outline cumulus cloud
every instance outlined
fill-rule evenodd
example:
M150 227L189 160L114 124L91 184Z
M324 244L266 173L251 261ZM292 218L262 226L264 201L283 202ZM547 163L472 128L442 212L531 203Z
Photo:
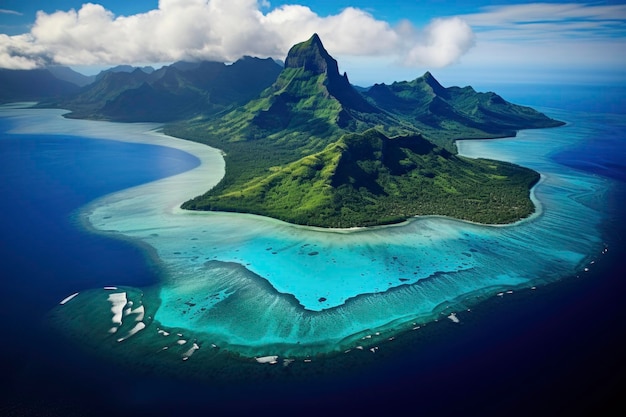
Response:
M47 55L47 51L42 47L33 42L33 38L29 34L14 36L8 36L4 34L0 34L0 68L21 69L32 69L50 64L51 62Z
M331 54L359 56L389 56L408 65L440 67L456 62L473 44L473 32L465 22L459 18L437 19L421 31L407 22L394 27L358 8L346 8L339 14L321 17L305 6L286 5L272 9L270 3L264 0L160 0L157 9L129 16L116 16L101 5L92 3L84 4L79 10L59 11L52 13L39 12L30 33L17 36L0 36L0 67L17 68L35 67L48 63L67 65L91 65L171 62L179 60L206 60L233 61L244 55L284 58L290 46L318 33Z
M456 17L447 19L436 19L427 26L423 31L420 41L409 47L403 63L410 66L428 66L438 68L447 66L455 62L473 46L475 42L474 34L470 26L462 19ZM405 26L404 31L411 32Z

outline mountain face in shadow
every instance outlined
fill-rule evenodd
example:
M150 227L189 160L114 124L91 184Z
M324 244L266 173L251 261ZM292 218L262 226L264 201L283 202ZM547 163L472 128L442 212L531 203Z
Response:
M25 101L39 101L43 99L51 99L66 96L79 91L79 86L71 82L58 78L50 71L46 69L20 70L4 69L0 68L0 99L0 103L5 103Z
M485 138L514 136L516 131L521 129L555 127L562 124L529 107L512 104L493 92L478 93L471 87L453 87L445 88L428 72L413 81L396 82L390 85L377 84L363 93L372 104L396 114L399 118L413 124L426 134L441 135L454 139Z
M148 71L144 68L123 68L100 73L96 80L75 94L53 103L43 103L72 110L68 117L98 119L125 122L167 122L217 113L233 106L242 104L255 97L275 80L281 68L274 60L245 57L230 65L218 62L178 63L153 71Z
M328 54L317 35L313 35L308 41L296 45L291 48L285 61L285 66L274 83L256 99L224 118L223 121L217 120L215 125L224 130L228 134L245 140L273 136L294 136L313 135L319 143L315 149L320 149L333 140L334 135L342 130L364 130L376 124L365 120L364 114L377 121L384 120L394 125L392 118L385 116L379 109L367 102L365 98L352 87L346 75L339 75L337 62Z

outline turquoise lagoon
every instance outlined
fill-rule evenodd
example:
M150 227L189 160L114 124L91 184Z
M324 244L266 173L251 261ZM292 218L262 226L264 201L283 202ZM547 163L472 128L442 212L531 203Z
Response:
M204 367L217 368L233 361L261 366L277 363L310 362L352 352L378 353L403 332L420 331L433 321L446 320L460 325L478 302L497 297L507 297L516 290L541 290L544 285L587 272L608 249L599 230L606 215L605 199L612 180L557 164L552 156L586 141L594 130L593 120L580 123L567 118L571 113L544 109L550 116L569 123L561 128L521 131L516 138L458 142L460 154L509 161L538 170L543 177L531 193L537 209L532 217L507 226L482 225L433 216L415 218L398 225L358 229L334 230L297 226L260 216L211 212L190 212L179 209L180 203L203 192L220 180L225 168L220 150L160 134L155 124L126 124L64 119L60 110L5 109L2 114L14 120L13 134L71 134L83 137L162 145L179 149L196 156L202 163L192 170L105 196L82 208L78 215L83 225L96 233L127 240L143 247L159 266L159 284L143 287L118 286L114 276L105 288L76 289L51 312L50 322L74 340L137 367L163 367L181 372L180 362L193 362L196 374Z

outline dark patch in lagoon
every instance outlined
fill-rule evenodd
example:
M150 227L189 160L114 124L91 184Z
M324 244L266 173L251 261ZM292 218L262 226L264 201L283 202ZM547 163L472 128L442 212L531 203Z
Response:
M315 251L308 253L309 256L315 256L319 254L319 252Z

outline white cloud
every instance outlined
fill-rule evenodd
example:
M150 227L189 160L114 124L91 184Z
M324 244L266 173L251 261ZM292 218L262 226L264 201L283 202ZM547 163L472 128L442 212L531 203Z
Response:
M607 6L578 3L531 3L518 5L498 6L485 7L482 12L462 16L479 34L483 40L522 41L541 41L545 42L568 41L575 39L593 40L602 41L606 39L624 38L626 34L626 5L611 5Z
M564 76L564 72L601 70L622 71L626 68L626 24L626 5L606 5L575 3L531 3L525 4L486 7L481 12L460 16L474 28L476 35L476 47L464 59L465 68L488 68L492 70L500 69L503 74L515 72L518 77L523 77L525 73L550 71Z
M267 14L263 20L264 26L278 34L285 49L297 42L305 40L313 33L318 33L325 46L331 53L351 55L378 55L398 53L403 53L398 49L400 39L397 32L393 30L387 22L377 20L370 14L362 10L350 7L345 9L339 14L321 18L307 7L292 5L281 7Z
M410 66L428 66L436 68L444 67L454 63L473 46L475 41L473 32L470 26L464 21L458 17L447 19L436 19L425 28L423 32L423 41L418 43L411 48L405 58L404 64Z
M35 44L32 38L29 34L14 36L9 36L4 34L0 34L0 68L23 69L33 69L39 67L44 66L50 62L46 55L45 49Z
M527 3L523 4L500 6L489 6L484 8L482 12L463 16L471 25L490 26L536 22L564 22L568 20L613 21L626 19L626 5L599 5L580 3Z
M160 0L158 8L144 13L128 16L116 16L101 5L89 3L83 5L79 10L59 11L50 14L39 12L29 34L0 37L0 66L14 68L39 65L49 62L66 65L87 65L132 63L169 62L180 60L208 60L233 61L244 55L283 58L291 45L307 39L314 33L318 33L331 54L355 56L383 56L409 65L444 66L456 62L473 44L473 34L469 26L458 18L435 20L422 31L406 22L395 28L360 9L346 8L339 14L321 17L305 6L289 5L271 9L270 2L262 0Z
M24 14L17 11L5 9L0 9L0 14L5 14L20 15L20 16Z

